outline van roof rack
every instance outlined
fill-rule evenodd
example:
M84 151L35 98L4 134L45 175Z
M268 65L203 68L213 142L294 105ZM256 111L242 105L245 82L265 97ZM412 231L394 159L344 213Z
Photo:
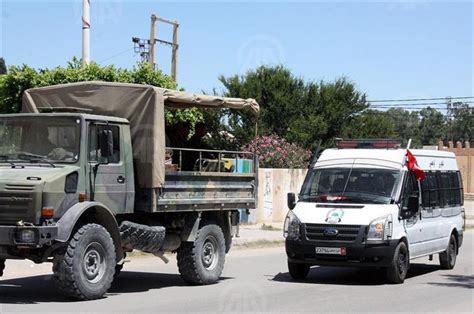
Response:
M401 141L397 139L352 139L344 140L346 139L336 138L336 147L339 149L394 149L401 148Z

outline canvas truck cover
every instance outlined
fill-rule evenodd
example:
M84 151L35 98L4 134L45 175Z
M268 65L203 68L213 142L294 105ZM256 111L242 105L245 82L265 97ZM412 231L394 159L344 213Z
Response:
M152 86L135 84L91 81L59 85L30 89L25 91L22 102L22 113L38 113L45 109L64 108L76 108L89 110L94 114L121 117L129 120L131 132L133 151L137 176L140 187L145 188L160 188L164 182L165 176L164 162L165 158L165 130L164 107L178 108L195 107L247 109L257 114L260 107L254 99L248 99L230 98L196 94L160 88Z

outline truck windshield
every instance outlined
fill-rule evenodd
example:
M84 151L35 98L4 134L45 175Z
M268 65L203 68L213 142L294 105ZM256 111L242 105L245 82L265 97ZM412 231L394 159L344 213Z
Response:
M23 117L15 116L10 117L4 116L0 118L0 162L16 162L39 163L74 163L79 159L80 136L80 130L81 120L76 117L55 117L27 116Z
M326 169L315 169L310 172L303 185L300 197L300 201L328 203L348 203L371 204L390 204L395 185L398 180L399 175L399 171L382 169L352 168L328 168Z

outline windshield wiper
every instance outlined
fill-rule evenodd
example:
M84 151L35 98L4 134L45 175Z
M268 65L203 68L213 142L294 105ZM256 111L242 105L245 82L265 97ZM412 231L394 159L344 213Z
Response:
M18 158L23 160L27 160L33 163L34 162L42 162L46 163L50 165L54 168L56 167L53 163L45 158L45 156L34 154L26 152L22 152L17 155Z

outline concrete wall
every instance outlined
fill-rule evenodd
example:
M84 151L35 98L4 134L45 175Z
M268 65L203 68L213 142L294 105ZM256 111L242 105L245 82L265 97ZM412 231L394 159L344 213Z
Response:
M299 193L301 187L303 183L307 170L305 169L259 169L258 207L256 212L255 219L249 219L249 222L266 223L278 223L283 222L288 210L287 205L287 193L290 192Z
M449 142L448 147L444 147L441 141L438 146L438 150L449 151L455 153L458 166L460 170L463 180L464 193L474 193L474 148L472 148L469 142L465 142L464 145L460 142L458 142L454 146L453 142Z

